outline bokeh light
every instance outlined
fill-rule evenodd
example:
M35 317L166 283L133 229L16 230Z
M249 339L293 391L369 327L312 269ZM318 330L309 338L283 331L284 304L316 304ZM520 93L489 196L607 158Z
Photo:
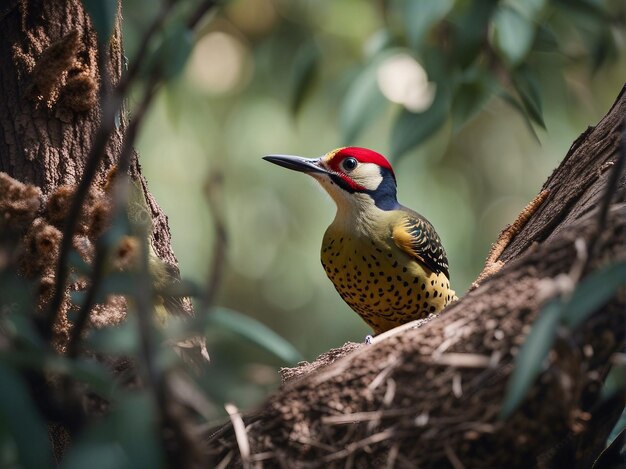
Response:
M377 81L382 93L389 101L400 104L410 111L415 112L421 112L429 108L433 101L435 95L436 87L434 83L429 82L426 72L420 64L412 57L404 52L387 58L379 66L377 72Z
M222 31L212 31L200 38L194 49L187 68L187 72L190 82L201 90L213 94L222 94L230 92L245 85L251 74L250 67L249 51L235 36Z

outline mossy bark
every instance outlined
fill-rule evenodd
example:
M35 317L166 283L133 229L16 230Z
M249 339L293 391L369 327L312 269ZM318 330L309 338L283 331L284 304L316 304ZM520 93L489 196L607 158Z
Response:
M121 33L118 22L106 51L106 73L102 73L98 65L97 38L80 0L9 0L0 7L0 132L0 170L19 181L39 187L45 197L60 185L74 185L81 179L96 130L100 124L101 109L98 95L103 85L101 77L109 77L106 86L114 86L120 79L124 65ZM135 155L130 168L130 175L139 182L151 213L153 226L152 243L158 256L177 272L177 261L171 247L171 239L167 218L148 189ZM120 154L127 117L122 112L117 127L112 134L93 185L101 188Z

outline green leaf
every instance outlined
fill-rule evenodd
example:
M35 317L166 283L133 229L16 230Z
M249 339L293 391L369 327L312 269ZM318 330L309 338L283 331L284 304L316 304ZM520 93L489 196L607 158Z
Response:
M320 53L319 49L315 43L311 41L306 43L299 48L293 63L292 88L290 103L290 108L292 115L297 115L301 108L303 103L311 91L318 73L320 58Z
M533 47L535 51L542 52L557 52L559 48L559 44L557 36L553 30L550 26L545 24L540 24L537 30L535 41Z
M91 330L86 341L89 349L97 352L120 355L135 355L138 351L138 338L137 319L136 315L129 315L123 323L117 326Z
M522 103L530 118L536 123L544 129L546 128L543 118L543 114L540 93L540 88L535 76L527 67L521 67L520 69L516 70L513 76L513 84L521 99Z
M61 359L54 358L46 361L44 365L45 372L70 375L74 379L89 385L90 389L97 393L104 398L109 398L113 395L114 387L114 380L109 371L105 369L102 365L92 360L84 359L79 359L71 360L61 357Z
M342 136L343 145L351 145L360 134L382 111L387 106L387 101L382 94L379 88L377 80L377 69L380 62L378 59L363 69L359 75L353 82L347 92L340 109L339 123Z
M118 3L117 0L83 0L83 4L92 21L93 26L96 31L100 45L105 46L108 42L116 21Z
M364 45L364 54L366 58L372 59L379 55L384 53L386 49L398 46L396 38L392 35L388 29L382 29L377 31L368 38Z
M72 360L62 356L46 354L38 351L27 350L11 351L0 352L0 364L3 363L15 368L21 368L39 371L43 371L50 374L67 375L90 386L92 390L104 397L110 396L113 389L113 380L109 372L101 365L94 361L85 359L76 359Z
M142 395L130 396L119 403L119 410L115 416L120 434L120 441L132 463L130 467L164 467L161 446L161 440L157 432L157 414L154 403L148 393Z
M32 316L25 314L22 312L9 312L6 317L6 322L2 325L4 330L12 336L18 339L25 345L36 350L43 350L46 345L35 325Z
M598 72L602 65L613 60L617 60L619 56L619 52L617 48L611 28L603 28L595 37L591 37L586 41L586 45L589 51L591 58L591 62L590 66L592 73Z
M540 372L546 358L554 340L561 310L560 300L551 300L543 309L539 317L533 326L515 361L515 366L512 375L507 384L507 389L500 413L502 419L508 418L521 403Z
M591 274L577 285L570 299L563 307L563 313L562 322L570 328L574 328L581 323L591 314L607 303L616 293L619 288L626 286L626 262L622 262L609 265Z
M156 434L157 419L153 401L146 392L137 394L130 394L122 399L117 400L110 413L89 428L72 446L65 457L62 465L62 469L81 469L87 467L91 469L127 468L142 467L159 469L164 466L164 459L160 445L161 441Z
M246 315L227 308L220 307L210 310L208 317L208 328L214 328L219 327L235 333L258 345L262 348L291 365L303 360L302 356L290 343L263 324L256 320Z
M498 96L506 102L522 116L527 127L538 144L540 142L539 138L534 128L527 112L523 104L519 102L516 98L505 90L501 89Z
M623 468L626 460L626 409L624 409L620 417L608 437L606 446L598 456L591 467L591 469L605 469L612 468L616 469ZM620 399L615 397L615 400Z
M44 468L53 467L52 454L48 438L46 425L42 418L37 411L29 390L17 372L9 367L0 363L0 426L7 427L14 440L18 450L21 466L28 468Z
M529 20L537 20L541 14L546 4L546 0L505 0L503 3L512 7L519 12Z
M9 430L5 424L0 421L0 467L5 468L19 468L19 456L16 444L10 434Z
M103 280L97 296L97 302L104 302L107 296L112 294L117 295L122 295L133 296L136 292L138 274L134 272L120 271L114 271L107 275Z
M398 158L409 150L417 146L422 143L433 134L445 123L450 107L450 99L449 92L442 86L438 86L436 95L432 104L428 109L421 113L413 113L403 108L392 126L390 147L392 158Z
M147 74L158 73L166 81L170 81L176 77L182 72L193 47L193 32L181 21L173 21L165 30L161 38L161 42L148 61Z
M203 294L203 288L195 281L188 279L179 279L171 278L165 285L159 286L156 290L157 294L171 298L180 298L185 297L200 298ZM161 280L160 285L164 282Z
M492 42L494 47L509 66L514 67L518 65L524 60L531 48L535 34L535 25L523 16L515 9L508 7L500 7L496 12L493 22Z
M493 81L489 75L485 73L476 73L470 78L465 79L456 87L452 104L452 113L453 129L455 133L467 122L480 112L491 96L493 88Z
M69 254L68 261L70 268L74 269L80 274L90 274L92 270L90 266L75 249L72 249Z
M409 42L412 47L416 49L420 46L425 36L432 26L444 18L454 5L455 0L406 0L405 3L404 13L405 25Z
M174 80L165 86L162 93L163 95L167 115L174 129L179 130L182 118L187 107L185 100L188 96L188 90L184 88L187 86L181 80Z
M449 16L449 24L451 25L453 42L451 45L451 62L462 69L464 69L474 63L484 49L485 33L493 16L493 12L497 4L496 0L474 0L459 2Z
M623 432L626 431L626 407L622 413L616 424L607 439L608 447L612 444L621 433L623 438ZM626 441L622 440L622 444L626 443ZM621 370L622 376L624 370ZM622 390L623 393L623 387Z
M605 25L609 19L609 15L602 4L607 2L603 2L592 0L558 0L554 3L559 3L563 8L571 11L583 18L597 21Z
M71 303L74 305L82 305L85 301L87 297L87 291L83 290L78 291L70 291L69 295ZM73 315L78 312L74 310L68 311L68 316ZM77 319L73 317L70 319L74 320Z
M622 363L615 363L611 368L604 382L601 392L601 399L604 400L610 399L614 397L623 395L626 390L626 365Z

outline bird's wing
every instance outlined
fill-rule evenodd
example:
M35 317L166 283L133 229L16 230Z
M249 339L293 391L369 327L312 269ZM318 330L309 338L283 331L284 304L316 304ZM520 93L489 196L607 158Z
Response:
M435 273L443 272L449 279L448 262L446 254L439 237L434 228L425 218L414 212L404 213L391 232L395 243L399 248L418 260Z

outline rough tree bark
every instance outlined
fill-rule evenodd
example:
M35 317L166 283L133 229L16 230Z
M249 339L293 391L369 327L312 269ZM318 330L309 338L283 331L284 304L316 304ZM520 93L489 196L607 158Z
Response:
M84 171L87 156L93 144L93 137L100 123L101 110L98 98L102 74L98 68L96 36L80 0L11 0L0 6L0 149L0 170L19 181L39 187L45 196L61 185L76 185ZM134 156L130 169L130 176L140 182L153 220L152 244L158 256L177 271L177 261L172 250L167 218L147 188L138 161ZM107 175L118 159L126 126L123 112L119 127L112 134L94 182L95 187L104 185ZM108 75L114 85L120 80L124 62L121 33L118 22L107 50Z
M103 114L100 98L102 87L111 89L120 82L124 65L120 24L121 9L103 60L99 60L96 34L80 0L9 0L0 5L0 171L12 178L0 174L0 200L12 204L11 193L32 196L28 233L24 239L37 243L42 240L47 243L49 254L45 259L37 249L25 248L39 268L30 270L31 276L40 278L40 307L45 313L46 294L41 292L44 286L49 289L53 284L60 234L67 216L68 200L83 176ZM133 154L128 172L142 189L152 226L151 244L156 254L168 266L171 274L178 274L177 261L173 253L167 218L147 188L137 157ZM123 108L117 126L110 136L92 185L95 194L104 195L103 191L120 157L128 124ZM92 327L103 327L123 320L127 311L124 298L118 297L106 305L95 305L87 316ZM66 351L73 326L66 313L70 297L65 293L65 310L61 309L54 327L53 345L60 351ZM99 230L91 226L78 227L73 238L73 245L83 257L90 258ZM51 423L51 437L58 458L69 439L65 429ZM133 365L125 358L97 357L115 372L120 373ZM94 399L85 404L87 413L102 413L102 402ZM87 198L82 217L97 204L109 204L92 196ZM44 395L51 392L40 379L34 386L44 390L38 393ZM51 215L55 201L65 203L55 216ZM191 303L184 301L179 305L185 313L191 313ZM15 226L7 226L21 236L22 232ZM91 246L81 251L76 245ZM16 219L10 219L9 224L17 225ZM31 185L23 186L14 180ZM106 74L99 67L104 64Z
M435 318L369 346L350 344L283 374L288 382L256 412L243 417L245 432L229 423L209 436L209 449L216 463L294 467L514 467L590 467L624 405L623 398L603 403L599 392L612 354L624 349L624 293L623 289L575 330L555 342L548 364L520 407L506 422L497 418L515 356L554 287L556 277L585 266L584 276L613 261L626 259L625 235L624 177L620 178L609 214L588 264L576 253L575 240L582 239L588 247L598 232L598 205L605 193L607 180L618 155L626 110L626 93L623 89L611 110L596 127L590 127L574 142L562 163L549 178L542 189L549 191L546 198L498 258L505 266Z

